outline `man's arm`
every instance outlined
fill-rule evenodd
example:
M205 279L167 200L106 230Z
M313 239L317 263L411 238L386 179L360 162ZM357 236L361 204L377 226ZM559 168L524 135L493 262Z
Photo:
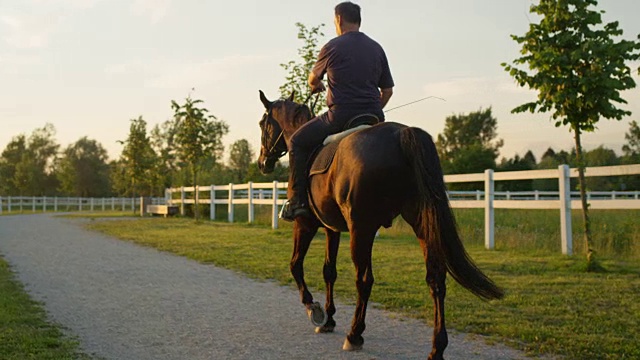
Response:
M317 77L313 71L309 74L308 82L313 94L321 92L326 90L326 89L321 79L322 78Z
M387 88L381 89L381 93L380 98L382 108L384 108L387 104L393 93L393 88L391 87L392 88Z

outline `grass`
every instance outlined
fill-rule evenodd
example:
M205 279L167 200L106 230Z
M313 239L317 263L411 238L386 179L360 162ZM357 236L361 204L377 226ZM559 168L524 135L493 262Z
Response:
M497 251L487 251L482 248L482 227L474 223L483 221L474 212L457 212L462 234L468 239L467 249L482 269L507 291L507 296L504 300L487 302L478 299L452 281L448 279L447 314L448 326L459 331L487 335L491 339L504 342L532 354L558 354L570 359L640 359L640 301L640 262L632 257L602 257L607 273L585 273L583 257L566 257L559 254L559 228L555 239L546 239L555 229L553 224L528 225L533 220L547 219L543 213L520 213L507 220L506 213L496 215ZM258 279L274 279L283 284L293 285L288 265L292 247L290 224L284 224L282 229L272 230L265 226L206 222L196 223L188 219L141 219L134 221L95 222L87 225L92 229L141 244L238 271ZM376 280L371 300L383 308L431 322L433 317L430 295L424 280L425 268L418 244L403 225L382 231L374 246L373 263ZM635 214L612 212L593 221L602 229L607 223L608 233L598 235L603 246L615 252L619 248L636 248L617 238L637 239L638 232ZM355 300L354 274L348 251L348 239L343 236L338 262L339 277L336 286L336 296L346 302ZM312 245L305 262L306 279L318 299L323 299L322 265L324 258L324 241L320 235ZM513 247L519 240L525 245Z
M15 279L7 263L0 257L0 359L7 360L42 359L60 360L69 359L89 359L89 357L79 352L77 341L71 340L63 334L58 326L47 323L45 311L38 303L31 300L22 287Z

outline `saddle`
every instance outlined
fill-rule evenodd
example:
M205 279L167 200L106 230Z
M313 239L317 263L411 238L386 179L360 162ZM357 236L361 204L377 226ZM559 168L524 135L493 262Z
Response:
M326 173L330 166L340 143L344 138L353 133L370 127L380 122L379 121L378 117L372 114L364 113L366 114L361 114L349 120L344 127L342 132L328 136L324 141L322 145L315 149L311 156L310 161L309 177L320 174Z

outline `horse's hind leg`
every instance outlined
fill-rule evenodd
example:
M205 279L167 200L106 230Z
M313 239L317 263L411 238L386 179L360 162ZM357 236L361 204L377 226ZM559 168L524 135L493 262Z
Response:
M446 286L445 282L446 274L446 270L442 263L427 247L424 239L419 239L425 258L427 271L426 280L430 288L430 292L434 303L434 332L432 342L432 350L428 358L430 360L438 360L443 359L443 353L448 344L448 337L445 324L445 311L444 302L446 294Z
M337 278L336 262L340 239L340 233L326 228L327 239L326 244L325 264L324 262L323 273L326 286L326 301L325 308L328 316L327 323L323 326L316 328L316 332L322 333L333 332L336 324L333 315L335 314L336 310L333 297L334 289L334 285Z
M351 238L350 243L352 260L355 266L356 274L356 285L358 294L357 298L356 309L352 323L351 330L347 337L343 346L343 350L351 351L362 349L364 341L362 334L366 328L365 321L368 300L370 296L374 280L371 261L373 243L377 229L375 228L365 230L361 229L355 229L357 225L353 225L350 234Z

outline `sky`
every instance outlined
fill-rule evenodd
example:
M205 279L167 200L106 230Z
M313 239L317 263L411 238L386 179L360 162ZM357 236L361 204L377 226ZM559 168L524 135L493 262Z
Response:
M279 97L278 89L286 75L280 64L296 59L301 42L297 37L296 21L311 26L325 24L323 43L334 37L333 8L339 1L311 0L248 0L242 1L192 0L0 0L0 150L17 134L28 134L50 122L57 129L56 137L63 148L85 136L99 141L107 150L111 159L118 158L122 149L118 141L126 139L131 119L143 116L150 128L171 118L171 99L181 102L189 95L202 100L211 113L228 124L230 130L223 140L227 148L238 139L247 139L255 151L259 150L260 134L258 124L264 109L257 95L261 88L271 100ZM534 92L518 86L499 64L519 58L519 48L509 35L523 35L535 18L527 12L533 0L460 0L446 1L418 0L362 0L362 31L380 43L386 52L396 85L388 109L428 96L437 96L446 100L429 99L388 113L386 119L422 128L435 137L443 131L446 117L491 107L498 124L498 138L505 140L500 156L509 158L531 149L538 158L546 149L569 150L573 145L573 138L567 127L556 128L548 114L510 114L512 108L536 98ZM634 113L622 121L600 120L596 133L586 134L583 143L587 150L603 145L620 153L631 120L640 120L640 88L622 93L628 104L620 106ZM640 0L600 0L598 8L606 11L604 22L619 21L625 38L635 38L640 32ZM640 77L634 72L635 81L640 85Z

